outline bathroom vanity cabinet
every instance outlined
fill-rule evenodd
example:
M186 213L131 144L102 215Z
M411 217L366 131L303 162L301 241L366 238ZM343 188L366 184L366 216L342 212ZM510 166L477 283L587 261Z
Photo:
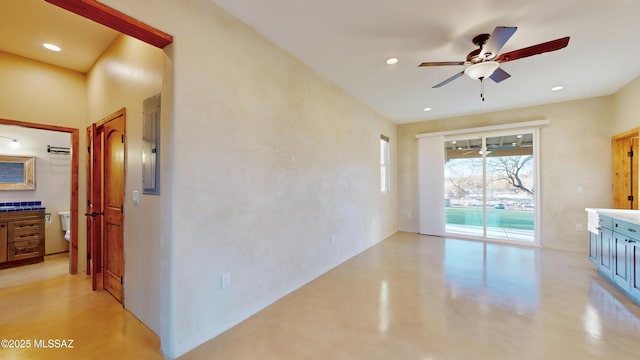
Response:
M625 294L640 305L640 211L631 210L588 209L588 226L589 258L597 266L599 274L614 284Z
M31 263L43 261L44 257L45 235L44 214L44 210L30 210L28 211L22 211L0 212L0 268L6 268Z

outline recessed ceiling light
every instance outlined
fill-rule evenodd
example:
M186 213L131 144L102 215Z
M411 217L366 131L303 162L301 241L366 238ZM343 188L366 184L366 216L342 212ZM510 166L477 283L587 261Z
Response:
M563 90L565 88L562 86L554 86L556 87L552 87L551 90L552 91L554 92Z
M386 64L391 65L397 64L399 60L399 59L395 57L391 57L386 60Z
M43 43L42 46L47 49L51 51L58 52L62 51L60 50L62 49L58 46L50 43Z
M456 144L458 142L454 140L453 142L452 140L452 144Z
M433 109L429 107L427 107L423 109L425 112L431 111Z
M519 139L523 137L523 135L517 135L516 137Z

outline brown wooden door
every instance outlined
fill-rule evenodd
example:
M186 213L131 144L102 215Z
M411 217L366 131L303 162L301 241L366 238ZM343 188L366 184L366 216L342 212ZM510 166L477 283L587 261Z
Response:
M638 163L640 155L638 152L638 139L639 129L636 129L617 135L612 138L612 177L613 208L618 209L638 209L639 200L638 187Z
M103 257L104 261L103 274L104 288L120 301L124 301L123 285L124 281L124 235L123 231L124 211L125 167L125 122L124 111L120 115L105 123L103 127L104 151L104 188L103 203L104 215L103 232L104 250Z
M87 205L86 209L87 249L87 273L92 275L92 290L103 288L102 279L102 224L103 220L102 197L102 159L103 155L102 140L102 133L98 131L96 124L87 127L87 139L90 154L87 161Z

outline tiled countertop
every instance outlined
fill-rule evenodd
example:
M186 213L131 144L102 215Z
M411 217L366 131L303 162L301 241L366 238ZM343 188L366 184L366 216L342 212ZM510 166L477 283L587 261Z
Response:
M35 210L45 210L45 208L40 201L31 201L27 202L0 202L0 212L28 211Z

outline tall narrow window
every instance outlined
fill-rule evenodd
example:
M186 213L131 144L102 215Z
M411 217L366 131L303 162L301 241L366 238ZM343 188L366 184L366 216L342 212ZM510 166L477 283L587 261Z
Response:
M381 192L389 192L389 137L381 135L380 142L380 176Z

